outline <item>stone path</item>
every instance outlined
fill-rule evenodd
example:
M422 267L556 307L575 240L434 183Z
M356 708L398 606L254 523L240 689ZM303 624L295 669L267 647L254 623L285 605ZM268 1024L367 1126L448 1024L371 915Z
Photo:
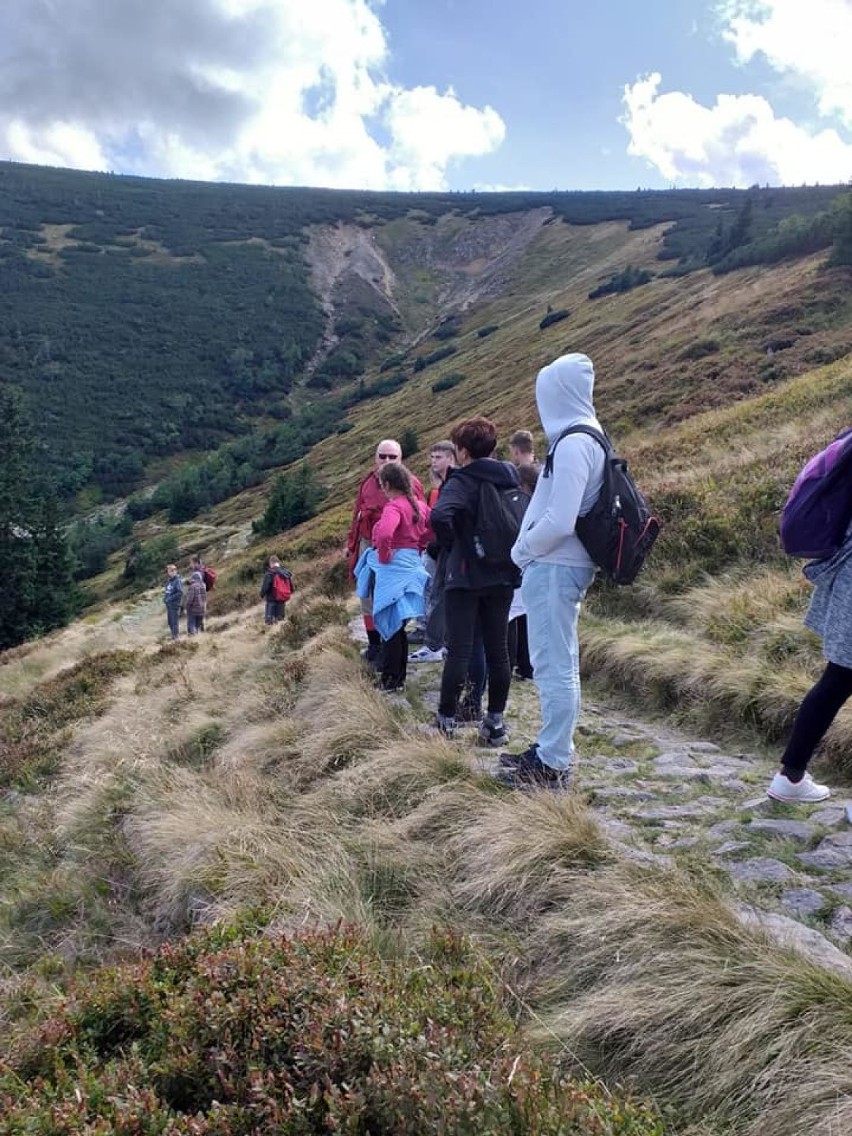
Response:
M612 842L628 856L657 864L709 868L719 874L743 920L761 922L775 939L790 941L825 963L852 972L852 795L837 789L826 803L815 806L781 805L764 795L774 765L754 754L722 750L721 746L586 700L577 734L579 759L571 787L588 801ZM428 721L436 708L441 664L410 665L405 696L393 696L402 711L420 721ZM534 740L538 719L538 698L533 682L513 682L506 717L512 740L507 749L517 752ZM475 731L459 730L460 743L471 745L471 757L482 770L497 771L497 754L474 747ZM353 637L358 637L357 621L353 621Z

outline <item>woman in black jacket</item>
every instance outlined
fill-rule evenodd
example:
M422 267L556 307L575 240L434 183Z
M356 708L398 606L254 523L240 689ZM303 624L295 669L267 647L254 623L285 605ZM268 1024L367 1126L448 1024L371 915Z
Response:
M458 700L466 678L476 627L479 620L488 668L488 709L479 728L479 745L502 746L507 740L503 717L511 680L507 641L508 614L514 589L518 583L518 571L507 555L504 563L483 558L475 540L480 493L485 482L502 491L519 485L514 465L491 458L496 445L496 429L491 421L481 416L460 422L450 435L456 447L458 466L450 472L429 520L439 546L445 577L446 637L447 654L443 671L437 725L442 732L451 736L455 729Z

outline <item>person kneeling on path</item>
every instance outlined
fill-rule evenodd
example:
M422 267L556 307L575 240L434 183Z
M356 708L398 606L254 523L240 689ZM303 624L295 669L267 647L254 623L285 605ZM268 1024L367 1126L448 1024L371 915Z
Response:
M401 691L404 687L407 672L408 642L405 627L408 619L422 616L424 612L424 590L428 575L422 566L420 554L425 541L429 508L415 497L411 474L403 465L395 461L379 469L378 478L386 503L372 531L373 546L363 553L355 568L358 596L372 595L372 619L382 639L380 686L384 691Z
M511 555L522 571L521 597L527 614L530 658L541 705L541 726L536 742L523 753L501 755L506 781L517 787L559 787L565 784L574 758L574 732L580 709L578 621L582 601L595 575L595 566L575 531L576 519L590 510L601 492L604 473L604 450L591 436L577 433L564 438L554 451L552 476L539 478ZM594 370L591 360L584 354L570 353L540 370L536 382L536 399L542 426L551 447L567 426L582 424L601 430L593 404Z
M292 594L293 588L292 575L288 569L282 567L277 556L271 556L268 561L268 568L264 575L260 591L261 598L265 599L265 624L271 625L280 621L285 617L286 604Z
M518 487L517 470L509 463L492 458L497 439L495 424L481 416L459 422L450 436L456 448L458 468L451 470L431 515L431 524L440 548L439 570L443 567L447 654L443 671L436 727L450 737L455 731L459 699L468 671L478 621L488 668L488 708L479 728L478 743L488 746L504 745L508 737L503 720L511 679L507 643L508 614L518 574L510 560L496 564L478 554L476 527L480 497L486 482L499 491Z

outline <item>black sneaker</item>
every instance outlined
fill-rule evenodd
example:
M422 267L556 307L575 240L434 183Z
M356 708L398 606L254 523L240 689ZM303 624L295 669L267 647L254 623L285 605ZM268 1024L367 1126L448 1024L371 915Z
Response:
M511 787L520 789L533 788L564 789L568 787L570 775L567 771L557 770L545 764L539 759L536 746L532 746L526 751L517 756L513 765L505 765L498 773L499 779ZM508 758L514 755L501 755L501 765L504 757Z
M482 747L495 748L508 743L508 733L504 724L495 725L486 718L484 718L479 726L477 738L477 745Z
M536 756L538 748L537 743L533 743L527 750L517 754L504 752L499 755L499 765L504 769L514 769L520 761Z

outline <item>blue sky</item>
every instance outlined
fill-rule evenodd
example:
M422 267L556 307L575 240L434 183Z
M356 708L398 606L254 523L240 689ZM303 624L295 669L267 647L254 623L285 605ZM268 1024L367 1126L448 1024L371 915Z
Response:
M844 182L852 179L852 0L537 0L232 0L4 0L0 12L0 158L168 177L392 189L552 188L581 189Z

